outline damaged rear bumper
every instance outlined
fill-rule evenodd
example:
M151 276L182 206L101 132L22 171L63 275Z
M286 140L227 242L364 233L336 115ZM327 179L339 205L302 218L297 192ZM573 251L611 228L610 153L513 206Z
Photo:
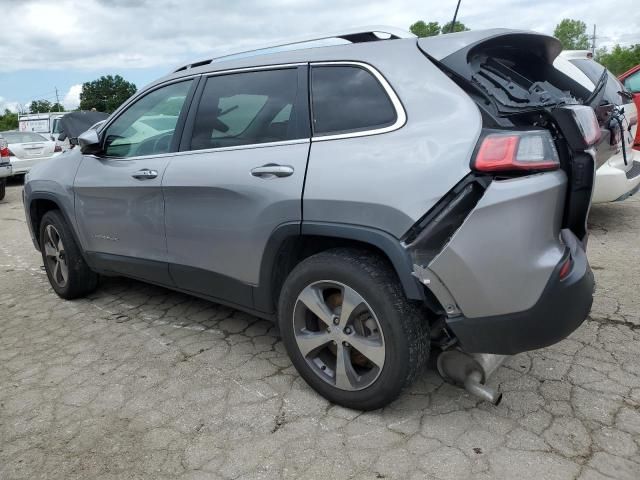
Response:
M562 237L567 247L565 254L554 270L539 300L528 310L509 314L471 318L461 316L449 318L446 323L458 339L463 350L472 353L478 352L508 355L545 347L556 343L565 338L580 326L586 318L591 308L595 283L593 274L589 266L585 252L581 244L569 230L562 230ZM560 279L560 270L569 255L573 262L572 269L564 279Z
M459 348L466 352L508 355L544 347L560 341L576 329L586 318L591 308L594 282L583 244L570 229L562 226L567 177L562 170L505 180L496 180L489 185L476 205L438 253L430 259L423 254L430 247L429 242L418 239L409 246L414 266L414 274L437 301L449 331L457 340ZM447 219L437 219L436 223L445 224Z

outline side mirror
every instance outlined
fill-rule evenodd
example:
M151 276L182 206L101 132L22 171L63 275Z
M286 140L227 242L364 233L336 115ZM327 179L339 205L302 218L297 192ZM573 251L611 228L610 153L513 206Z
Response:
M100 138L95 130L88 130L78 136L77 140L81 150L82 154L97 154L101 153Z

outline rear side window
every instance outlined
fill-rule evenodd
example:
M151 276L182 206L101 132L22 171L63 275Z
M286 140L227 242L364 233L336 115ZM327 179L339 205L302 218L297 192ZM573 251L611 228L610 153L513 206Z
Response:
M607 83L603 97L603 102L615 105L619 105L631 102L630 100L618 93L625 89L616 77L611 72L607 72ZM581 70L591 81L595 86L597 84L605 68L605 67L593 60L589 59L571 59L573 60L568 60Z
M304 135L297 117L302 113L297 111L296 102L298 91L298 73L296 68L288 69L248 72L208 77L197 111L191 142L191 150L238 146L299 139L309 135Z
M397 118L397 113L390 99L385 90L375 77L366 69L356 66L332 65L312 66L312 106L314 135L321 136L378 129L393 125Z

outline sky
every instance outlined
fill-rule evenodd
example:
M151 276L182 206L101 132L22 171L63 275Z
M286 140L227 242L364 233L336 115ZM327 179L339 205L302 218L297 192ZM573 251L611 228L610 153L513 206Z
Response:
M110 74L119 74L139 88L183 64L235 51L276 43L283 40L325 33L358 26L389 25L406 29L417 20L446 22L451 20L457 0L386 0L348 1L326 0L63 0L0 0L2 23L0 30L0 110L25 108L33 99L59 100L67 109L77 108L82 83ZM640 3L636 0L462 0L457 19L472 29L500 27L526 29L551 34L556 24L564 18L580 19L587 24L589 33L597 23L597 46L640 43Z

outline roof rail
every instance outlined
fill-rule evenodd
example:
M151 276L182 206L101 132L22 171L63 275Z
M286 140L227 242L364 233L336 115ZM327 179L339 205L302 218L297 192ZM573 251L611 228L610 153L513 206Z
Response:
M215 61L226 59L237 56L249 56L273 52L263 52L266 50L284 49L286 47L293 47L298 45L303 49L305 44L327 40L336 39L340 39L348 41L352 43L362 43L366 42L407 38L415 38L415 35L407 31L395 27L385 26L370 26L368 27L357 27L329 34L324 34L285 41L285 42L227 54L209 59L184 65L173 71L177 72L209 64ZM291 48L290 50L294 50L297 48Z

